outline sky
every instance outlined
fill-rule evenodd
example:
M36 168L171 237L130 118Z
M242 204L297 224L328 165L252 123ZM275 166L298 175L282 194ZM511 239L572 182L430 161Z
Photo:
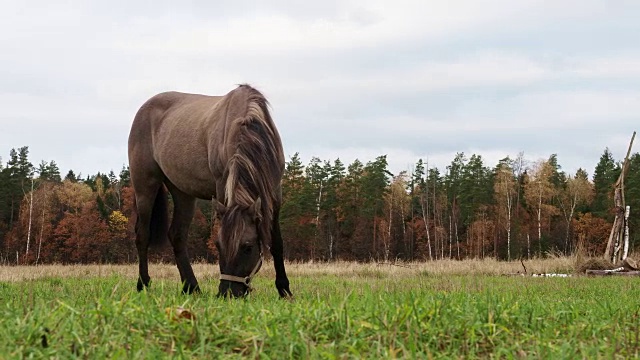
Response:
M391 172L410 171L419 157L444 171L457 152L481 155L488 167L494 167L500 159L523 152L530 164L556 153L563 170L571 174L581 167L591 175L605 148L609 148L617 161L623 159L632 134L640 125L640 0L566 0L562 1L512 0L460 0L438 1L417 0L227 1L91 1L5 0L0 3L0 156L5 164L11 148L29 146L31 163L55 160L64 176L69 169L85 175L114 170L117 174L127 161L127 140L132 120L139 107L155 93L172 90L222 96L240 83L249 83L263 92L269 100L288 160L297 151L305 164L313 157L350 163L357 158L365 163L386 154Z

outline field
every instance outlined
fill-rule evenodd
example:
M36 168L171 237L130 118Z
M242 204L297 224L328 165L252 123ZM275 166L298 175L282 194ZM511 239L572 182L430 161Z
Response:
M551 278L500 276L523 270L520 262L498 262L491 260L469 260L395 265L342 263L288 264L295 299L288 301L279 299L273 283L274 274L268 262L255 279L256 290L245 300L216 299L218 270L214 265L198 264L194 267L204 293L194 296L180 295L177 270L172 264L151 265L152 286L148 292L135 292L136 266L91 265L77 266L0 267L0 358L221 358L376 358L628 358L640 356L640 280L633 278L593 278L582 276ZM529 273L573 271L573 260L568 257L525 262Z

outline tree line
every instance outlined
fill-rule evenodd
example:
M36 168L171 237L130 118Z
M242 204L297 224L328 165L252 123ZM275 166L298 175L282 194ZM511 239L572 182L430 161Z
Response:
M530 162L522 153L502 159L492 167L488 167L481 155L457 153L446 168L438 169L419 158L412 170L393 174L389 171L386 154L364 163L357 159L347 166L339 159L329 161L314 157L304 166L297 152L288 159L282 183L284 203L280 212L286 259L297 261L330 261L337 260L376 261L458 259L492 257L506 260L574 253L578 248L593 255L603 254L613 219L613 186L621 171L621 164L605 148L591 178L583 168L571 175L563 171L555 154ZM29 148L11 149L7 163L0 160L0 262L6 264L75 263L128 263L136 261L133 229L135 221L134 198L127 166L117 174L112 171L83 177L70 170L63 178L55 161L43 161L36 167L29 161ZM189 234L189 253L193 260L216 262L217 256L214 240L217 232L210 201L198 201L196 212ZM630 228L632 249L640 244L638 216L632 214L640 209L640 154L631 155L625 186L627 205L631 206ZM152 252L154 261L173 261L170 245Z

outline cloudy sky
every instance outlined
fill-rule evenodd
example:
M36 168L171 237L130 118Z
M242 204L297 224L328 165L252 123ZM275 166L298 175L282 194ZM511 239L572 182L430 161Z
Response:
M312 158L368 161L387 153L391 171L408 170L419 157L444 170L456 152L481 154L489 167L500 159L522 151L530 162L557 153L560 165L569 173L583 167L591 174L605 147L609 147L617 160L623 157L632 132L640 127L640 1L631 0L589 0L541 1L532 0L366 1L337 0L307 1L65 1L6 1L0 4L0 155L5 163L11 148L29 145L33 164L55 159L64 175L70 168L85 175L121 169L127 162L126 145L131 121L139 106L152 95L168 90L222 95L244 81L257 87L269 98L288 158L298 151L305 162Z

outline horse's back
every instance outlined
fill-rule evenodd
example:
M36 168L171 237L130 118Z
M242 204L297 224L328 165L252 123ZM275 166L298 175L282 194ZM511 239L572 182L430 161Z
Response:
M129 137L128 148L131 173L136 172L139 178L166 178L187 193L200 197L210 197L213 187L206 145L205 129L211 126L209 116L222 97L176 92L163 92L152 97L141 106L134 119Z
M250 136L242 136L244 142L253 139L251 154L247 153L248 158L273 168L267 172L274 182L279 182L284 168L284 157L280 137L268 111L267 100L256 90L247 85L242 85L223 96L212 96L175 92L165 92L153 96L142 105L135 117L129 138L129 159L131 172L144 173L140 178L158 178L167 179L183 192L202 198L209 198L218 190L222 191L223 184L230 157L239 150L238 129L248 129L256 133ZM253 116L257 116L261 121L248 121ZM239 127L241 123L254 125ZM258 107L261 111L255 112Z
M170 127L172 122L182 121L185 126L184 121L204 121L207 111L211 109L222 97L176 92L163 92L152 97L143 104L137 112L132 125L129 137L129 151L138 144L151 145L153 139L166 127ZM188 112L189 116L184 116L182 120L173 115L180 112Z
M140 108L135 116L132 128L153 121L157 122L162 120L169 113L173 110L186 106L188 107L197 104L204 104L203 113L206 107L214 106L222 97L220 96L212 96L171 91L172 92L164 92L157 94L146 101Z

